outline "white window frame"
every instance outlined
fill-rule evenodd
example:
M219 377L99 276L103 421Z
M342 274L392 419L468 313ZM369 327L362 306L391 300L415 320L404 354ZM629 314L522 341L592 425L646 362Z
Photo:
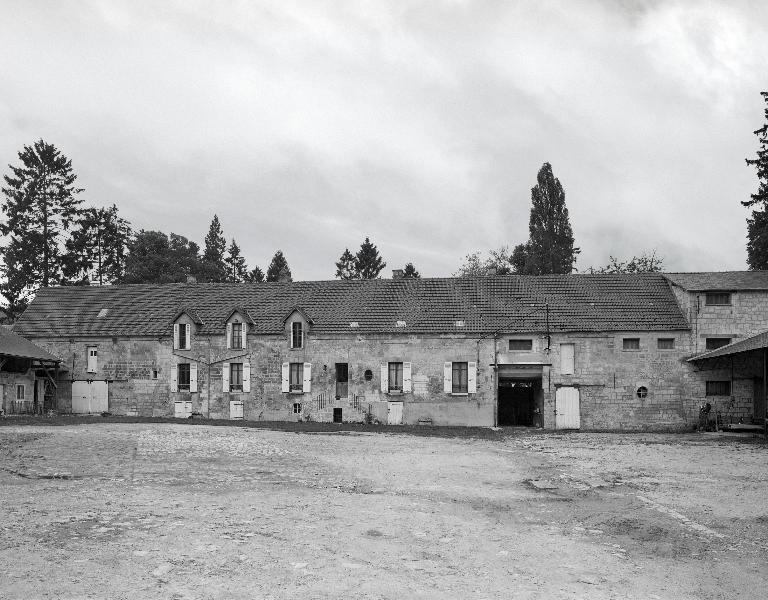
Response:
M300 349L304 347L304 325L302 321L292 321L290 329L290 339L291 349ZM299 336L298 345L295 344L296 340L296 332L297 328Z
M86 347L86 373L98 373L98 347L92 345ZM92 350L94 352L93 356L91 354ZM92 356L94 361L91 361Z
M302 403L293 403L293 414L302 414Z

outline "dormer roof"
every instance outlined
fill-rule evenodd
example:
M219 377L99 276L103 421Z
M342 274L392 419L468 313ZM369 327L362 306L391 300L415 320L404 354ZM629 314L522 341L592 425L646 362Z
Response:
M283 320L284 325L292 315L297 312L310 324L314 324L313 319L300 307L294 306L286 316Z
M202 326L204 323L197 313L192 309L188 307L181 307L171 321L172 324L176 323L181 316L185 315L191 319L194 324Z
M232 317L236 313L242 316L245 321L251 325L255 324L255 322L246 309L239 306L235 306L228 312L224 321L225 323L229 321Z

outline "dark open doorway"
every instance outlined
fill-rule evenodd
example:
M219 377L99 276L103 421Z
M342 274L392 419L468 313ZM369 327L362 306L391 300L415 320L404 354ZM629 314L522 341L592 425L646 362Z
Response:
M537 417L537 399L540 395L541 387L541 380L537 379L520 380L514 379L500 379L498 393L498 426L514 426L529 427L540 426Z

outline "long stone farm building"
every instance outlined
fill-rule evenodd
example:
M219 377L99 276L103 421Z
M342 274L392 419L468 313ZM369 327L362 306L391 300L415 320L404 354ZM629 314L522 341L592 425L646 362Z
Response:
M395 423L450 425L504 425L599 429L688 428L697 422L700 405L708 402L730 419L750 420L765 417L764 341L757 341L740 353L738 344L768 329L768 272L725 273L568 275L221 284L203 283L42 288L14 329L63 361L56 402L58 410L136 415L268 420L373 421Z

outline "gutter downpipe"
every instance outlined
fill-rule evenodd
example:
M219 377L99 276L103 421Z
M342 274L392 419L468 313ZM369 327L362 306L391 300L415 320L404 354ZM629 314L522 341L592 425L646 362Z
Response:
M499 394L498 386L499 382L498 367L498 354L497 335L495 332L493 337L494 351L494 360L493 371L494 375L493 379L494 391L494 427L498 427L498 392Z

